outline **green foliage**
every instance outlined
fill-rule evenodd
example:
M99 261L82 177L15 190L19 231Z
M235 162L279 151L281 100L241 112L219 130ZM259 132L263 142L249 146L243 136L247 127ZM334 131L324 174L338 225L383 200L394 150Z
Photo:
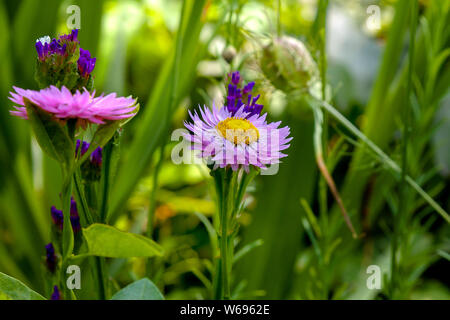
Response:
M0 300L10 300L8 299L17 300L46 300L42 296L29 288L20 281L5 274L0 272Z
M93 224L83 230L83 235L87 243L88 249L87 254L103 257L117 258L138 257L142 257L161 256L163 252L162 248L152 240L140 235L122 231L110 226L102 224Z
M147 278L145 278L134 282L122 289L113 296L110 300L164 300L164 297L154 283Z
M448 168L437 167L436 153L447 151L445 107L449 80L450 3L443 1L419 1L418 24L412 22L409 0L379 3L383 12L395 12L392 22L389 14L382 15L382 29L375 34L365 33L366 6L358 2L333 1L301 2L293 0L275 1L161 1L157 2L72 0L81 8L80 45L98 58L94 74L97 92L131 94L141 102L141 111L125 126L116 122L89 128L81 138L92 143L88 152L74 164L73 142L67 125L54 121L28 103L30 122L9 116L12 105L6 98L13 85L35 90L36 38L66 32L66 3L54 0L0 1L0 133L0 272L0 289L0 299L42 299L49 296L49 283L43 283L45 243L62 240L54 236L49 208L53 205L63 209L67 221L71 194L76 199L83 229L74 240L66 223L63 262L80 264L85 271L82 289L64 293L64 297L83 299L164 299L196 299L211 298L220 241L213 182L205 166L175 165L170 160L174 142L168 142L172 128L182 128L187 110L202 104L221 106L225 74L239 68L246 82L253 80L269 118L290 126L294 138L277 175L256 177L244 199L235 230L233 266L231 277L231 298L356 299L449 299L449 289L444 280L450 250L448 216ZM372 86L369 101L361 100L349 84L361 80L352 68L337 63L333 50L330 10L355 13L347 17L364 39L383 52L377 74L367 74ZM328 188L317 169L314 152L319 150L360 238L353 240ZM86 182L80 171L93 150L103 146L101 178ZM384 277L381 291L366 289L367 265L380 265ZM296 43L301 41L311 54L305 55L302 48L279 43L284 38ZM311 108L321 108L324 120L315 123ZM314 99L307 99L305 85L313 84ZM69 175L60 172L60 162L74 169ZM443 144L436 143L436 130L443 129ZM347 50L358 51L359 45L353 37ZM339 98L345 90L352 98L344 103ZM391 251L394 234L398 240L395 251Z

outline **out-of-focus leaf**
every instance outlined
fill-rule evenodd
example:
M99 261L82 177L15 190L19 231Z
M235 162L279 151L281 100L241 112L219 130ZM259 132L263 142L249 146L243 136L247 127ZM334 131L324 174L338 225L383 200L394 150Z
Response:
M268 294L263 298L270 299L279 299L285 297L292 281L296 252L299 247L302 234L298 202L291 199L304 198L309 201L313 193L317 171L314 157L313 142L313 123L310 115L304 114L300 116L287 116L283 119L283 125L288 125L291 129L291 134L294 138L288 151L288 156L280 165L279 172L275 175L258 177L261 186L255 194L257 201L257 206L252 214L252 223L244 231L245 244L261 238L265 244L259 248L251 252L240 260L236 269L237 280L248 280L248 286L245 290L263 290ZM301 106L295 101L295 109L307 108L306 104ZM271 281L267 281L267 275L271 276Z
M156 286L148 278L144 278L134 282L122 289L113 296L110 300L165 300L162 294Z
M177 36L177 49L181 50L178 63L183 67L183 71L178 75L173 76L174 71L177 61L175 54L167 60L167 64L163 67L150 99L143 111L138 128L127 156L117 176L117 181L111 197L112 201L110 208L109 217L114 220L141 177L143 172L150 161L152 154L161 143L164 136L168 134L168 130L173 110L169 110L177 105L189 86L192 85L192 80L198 60L199 42L199 36L203 21L202 17L205 0L188 1L185 4L187 8L186 15L181 21ZM171 92L173 87L177 87L177 92ZM126 163L128 158L133 164ZM174 86L174 80L179 84Z
M141 235L125 232L104 224L94 224L83 230L83 234L88 244L88 255L92 255L104 257L118 258L137 257L141 257L162 256L162 248L152 240Z
M45 298L28 287L20 281L5 274L0 272L0 299L7 298L5 299L22 300L45 300Z
M104 0L98 0L94 1L90 0L75 0L70 2L70 5L77 5L80 7L81 19L81 26L78 36L81 45L84 49L89 50L91 54L95 57L97 53L99 42L101 28L102 22L102 16L103 10ZM65 9L64 12L69 16Z
M30 0L23 0L19 8L13 23L12 34L14 34L14 40L11 44L14 46L15 58L17 68L16 73L21 78L20 85L30 88L35 87L34 78L35 63L37 55L34 45L37 39L46 35L53 36L55 31L59 7L62 1L56 0L44 0L40 1Z

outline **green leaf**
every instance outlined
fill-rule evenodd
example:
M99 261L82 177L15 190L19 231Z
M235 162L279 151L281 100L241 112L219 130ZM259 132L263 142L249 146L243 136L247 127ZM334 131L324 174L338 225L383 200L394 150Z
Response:
M151 282L148 278L144 278L134 282L122 289L113 296L110 300L165 300L162 294L152 281Z
M29 120L38 142L43 151L47 153L52 158L66 165L66 168L70 168L74 160L74 145L67 132L60 124L52 119L51 116L43 111L28 100L24 98L25 103Z
M157 243L146 237L137 234L125 232L104 224L94 224L83 230L83 234L88 244L88 255L116 258L141 257L161 256L163 250Z
M10 300L8 299L17 300L45 300L45 298L28 287L20 281L1 272L0 273L0 300Z

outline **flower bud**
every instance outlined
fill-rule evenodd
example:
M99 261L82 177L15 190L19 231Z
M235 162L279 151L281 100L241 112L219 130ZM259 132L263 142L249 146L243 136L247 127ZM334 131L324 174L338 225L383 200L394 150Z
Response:
M58 286L55 285L53 288L53 291L51 295L51 300L62 300L61 294L59 288L58 290Z
M300 40L291 37L283 36L278 38L274 38L270 44L263 48L259 63L261 69L265 76L272 84L276 88L284 91L303 90L307 91L320 79L318 67L311 55L305 46Z
M54 244L50 243L45 246L46 250L46 263L48 270L52 273L54 273L56 269L57 265L57 258L55 254L55 250L53 245Z
M231 46L230 46L226 48L225 48L223 52L222 51L222 56L225 61L229 64L231 64L237 53L235 48Z
M86 181L91 182L99 181L101 177L102 155L102 148L98 147L91 153L89 161L84 162L81 167L82 175ZM77 140L76 147L76 154L80 157L84 155L87 151L89 147L89 143L83 141ZM81 151L79 151L81 145Z
M77 208L77 204L73 198L71 198L70 219L72 227L74 233L78 233L81 229L80 219ZM62 231L63 229L64 218L63 213L60 209L59 211L55 206L51 206L51 216L54 224L57 228L58 230Z

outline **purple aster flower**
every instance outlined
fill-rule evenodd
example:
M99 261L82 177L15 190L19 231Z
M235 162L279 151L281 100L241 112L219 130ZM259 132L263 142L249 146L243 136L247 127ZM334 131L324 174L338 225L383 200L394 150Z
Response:
M57 258L55 254L55 250L53 245L54 244L50 243L45 246L46 250L46 264L50 272L54 273L56 269L57 263Z
M53 289L53 291L51 295L51 300L61 300L61 294L58 288L59 287L55 285Z
M253 89L255 84L254 82L250 82L242 88L241 87L242 82L241 77L239 71L235 71L228 75L229 83L227 87L227 95L225 103L225 107L234 115L240 108L243 104L245 106L244 111L249 114L249 117L262 112L263 105L257 103L260 95L253 97L251 93Z
M92 58L90 52L81 48L80 49L80 57L77 63L78 65L78 69L82 77L89 77L95 66L96 60L96 58Z
M103 94L95 98L95 92L91 93L85 89L81 92L77 90L73 95L64 85L61 89L53 86L38 91L21 89L22 88L14 87L15 92L10 92L10 100L23 107L14 106L16 109L9 112L13 115L28 120L24 99L25 98L44 111L52 115L56 119L63 121L70 119L77 119L77 127L81 127L86 128L89 123L98 124L104 124L109 120L111 121L124 119L133 117L137 112L136 100L130 97L117 97L115 93L104 96Z
M197 112L189 113L193 123L185 122L185 126L192 134L188 135L188 139L193 143L193 149L201 152L198 156L214 163L214 169L230 166L236 172L242 165L247 172L250 165L262 168L279 163L281 158L286 157L281 151L287 149L292 138L288 137L290 133L289 127L285 127L279 128L281 122L271 123L267 123L265 119L267 115L251 114L244 111L245 107L243 104L237 111L233 112L226 107L222 107L219 111L214 105L211 111L208 107L200 108L200 116Z

